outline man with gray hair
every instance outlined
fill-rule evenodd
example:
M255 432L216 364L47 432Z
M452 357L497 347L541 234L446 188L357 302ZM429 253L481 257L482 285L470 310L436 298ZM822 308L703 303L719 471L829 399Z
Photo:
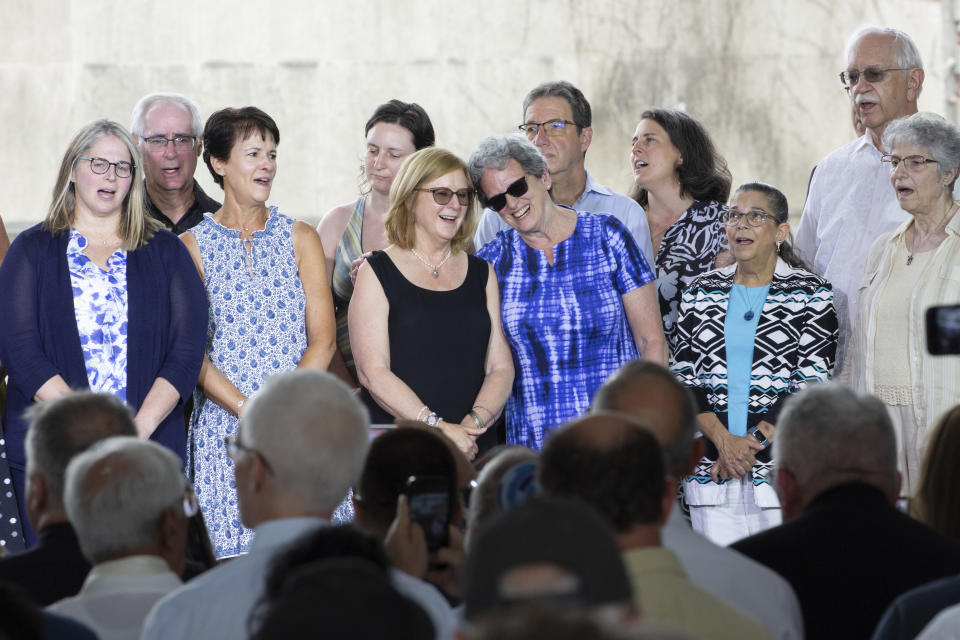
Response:
M75 619L93 629L102 640L139 639L144 618L158 600L182 584L178 576L184 571L188 521L197 511L196 497L181 470L182 463L179 457L161 445L133 437L109 437L75 457L67 468L64 501L68 515L76 530L83 553L93 566L78 595L64 599L48 607L49 611Z
M346 385L329 373L299 368L270 377L247 404L236 434L228 437L225 445L234 465L241 521L255 532L249 553L203 574L161 600L151 612L144 625L143 640L170 638L229 639L247 637L247 617L263 590L267 568L277 552L300 535L327 524L333 512L359 477L367 451L369 419L367 410Z
M837 374L843 365L846 342L856 318L859 287L870 247L879 235L894 228L907 218L900 207L889 179L889 172L880 159L885 152L880 143L886 125L894 120L918 112L917 102L924 78L923 64L917 46L909 35L897 29L868 26L860 29L851 36L846 45L846 68L839 76L867 131L863 136L835 150L820 163L812 176L801 220L797 230L795 248L799 250L815 272L829 280L833 285L840 329Z
M581 211L613 215L627 227L651 268L655 265L649 228L645 213L641 206L629 197L618 193L596 182L585 168L585 156L593 135L591 106L579 88L566 81L552 81L540 84L529 92L523 102L524 121L518 127L544 156L552 182L550 193L554 202ZM475 247L479 249L499 232L510 228L493 209L485 209L474 238Z
M773 457L777 465L777 491L783 512L784 524L734 543L731 547L777 571L791 583L802 605L807 638L869 638L885 610L896 597L915 586L960 572L960 542L941 535L896 510L900 485L894 431L884 404L871 395L859 395L838 383L808 387L789 400L778 421Z
M64 476L68 464L73 457L98 441L111 436L135 436L137 432L130 409L116 396L85 391L71 393L55 400L34 405L28 412L29 427L25 441L26 475L25 504L20 506L38 536L35 546L25 552L0 559L0 581L14 582L26 590L38 604L45 606L78 592L90 568L80 549L75 532L68 519L63 502ZM23 521L25 531L29 530L28 521Z
M800 640L804 637L802 616L798 600L789 584L775 572L743 555L727 548L719 546L692 529L678 507L672 509L661 531L662 544L677 555L690 579L696 584L727 604L743 612L767 626L779 640ZM663 366L648 361L636 360L628 363L608 379L595 395L591 411L614 411L628 415L646 426L657 439L663 449L668 477L678 483L692 471L703 454L704 445L702 437L697 438L696 405L691 393Z
M198 107L194 101L178 93L152 93L140 99L133 109L131 129L139 149L147 194L148 212L178 236L202 221L204 213L219 211L220 204L208 196L193 177L202 147L203 125Z

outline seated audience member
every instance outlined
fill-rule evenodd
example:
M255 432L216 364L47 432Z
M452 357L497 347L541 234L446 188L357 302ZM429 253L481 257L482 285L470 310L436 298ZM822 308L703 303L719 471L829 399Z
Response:
M75 621L57 614L42 610L25 591L10 583L0 582L0 640L97 640L97 636L90 629Z
M470 496L465 545L468 550L481 527L499 513L522 502L536 493L535 473L538 453L528 448L519 446L507 446L487 462L479 473Z
M916 636L916 640L953 640L960 637L960 605L955 605L945 610L936 616L930 624L926 626L920 634Z
M657 629L645 624L631 623L624 625L613 625L579 608L559 610L547 606L500 613L488 618L476 626L465 630L463 636L465 640L675 640L695 640L692 636L677 631Z
M465 615L467 622L473 624L502 615L510 609L543 606L556 610L579 606L609 620L625 623L635 619L632 589L612 530L594 509L577 500L567 498L537 496L496 516L481 530L467 558L464 575Z
M242 524L256 530L250 552L201 575L161 600L146 619L143 638L182 638L231 639L245 637L247 615L263 591L266 568L278 551L303 533L324 526L359 475L368 444L368 414L363 406L343 383L329 373L303 369L280 373L268 379L247 404L236 435L225 442L233 460Z
M779 640L800 640L804 637L802 616L798 600L789 584L775 572L737 552L717 545L692 529L675 505L661 529L661 544L676 554L690 580L727 604L764 623ZM702 456L703 440L694 438L697 429L695 404L692 396L667 369L654 363L636 360L627 364L605 382L594 398L592 411L614 411L631 416L649 429L661 444L665 457L667 476L671 482L676 482L690 473Z
M39 605L45 606L78 592L90 568L80 549L74 529L68 520L63 503L64 474L70 460L95 442L111 436L137 434L132 413L115 395L87 392L74 392L55 400L35 405L28 413L29 428L25 442L27 487L25 509L34 528L38 533L38 544L26 552L0 559L0 580L13 582L24 588Z
M83 553L93 565L78 595L66 598L49 606L49 610L74 619L92 628L102 640L137 640L140 636L144 618L159 599L182 584L179 576L184 570L188 520L197 510L196 498L185 476L181 473L182 463L175 454L158 444L129 437L112 437L97 443L71 461L66 472L64 502L67 513L76 530Z
M447 507L454 521L459 518L460 505L457 492L457 466L446 442L433 432L417 428L399 428L380 435L372 443L359 481L353 495L356 524L374 535L382 541L387 541L392 529L396 541L407 540L411 535L425 543L418 527L411 525L409 517L403 516L395 523L398 512L407 513L407 500L398 509L398 500L405 491L408 477L441 477L446 484ZM449 637L457 625L452 609L438 590L426 581L428 562L425 554L415 563L404 562L393 553L396 569L390 573L395 587L422 606L430 616L439 639ZM452 524L448 532L452 547L461 533ZM433 561L438 563L445 548L435 551ZM394 547L388 543L388 554Z
M323 560L295 569L284 582L279 593L274 597L266 610L258 630L251 636L251 640L296 639L324 637L357 640L429 640L435 637L432 623L423 609L393 585L384 567L355 557ZM363 605L371 608L366 616L362 611Z
M698 587L687 578L675 554L661 545L660 529L675 501L676 486L673 481L667 482L663 454L654 436L637 422L625 415L613 413L595 413L570 423L554 433L541 453L538 478L543 494L580 499L596 508L613 528L632 584L635 607L646 621L714 639L773 638L770 632L759 623Z
M946 538L898 511L895 505L899 492L896 438L885 405L875 397L857 394L844 386L830 384L808 388L789 401L780 417L774 456L777 461L777 491L784 511L784 524L735 543L732 547L775 570L790 582L802 605L807 638L827 639L869 638L887 606L899 595L916 586L960 571L960 542Z

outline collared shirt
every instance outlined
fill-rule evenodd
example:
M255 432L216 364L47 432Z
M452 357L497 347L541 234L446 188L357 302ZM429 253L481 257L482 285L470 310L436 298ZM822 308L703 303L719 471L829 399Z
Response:
M148 192L146 196L148 213L175 234L179 235L189 230L201 221L205 213L214 213L222 207L218 202L208 196L194 179L194 201L182 217L175 223L156 207Z
M140 636L144 618L158 600L181 585L181 579L170 568L166 561L156 555L137 555L98 564L89 573L78 595L61 600L49 606L47 610L73 619L93 629L101 640L137 640Z
M725 604L709 593L699 588L687 578L675 554L668 549L661 547L644 547L623 551L623 559L634 590L634 603L647 622L660 626L683 630L697 637L710 638L714 640L741 640L747 638L754 640L773 639L770 631L758 622ZM741 576L730 576L730 580L739 580Z
M620 220L631 233L649 265L654 265L654 256L648 222L643 208L631 198L616 192L594 181L589 172L586 172L586 181L584 191L571 207L576 210L611 215ZM498 231L511 229L493 209L485 209L474 237L474 247L479 250L496 235Z
M675 505L661 531L663 546L673 551L680 561L690 580L719 599L767 626L778 640L800 640L804 639L802 614L797 598L788 582L773 571L738 552L717 545L693 530Z
M894 228L906 220L908 216L900 207L891 184L889 171L880 160L882 154L874 145L869 133L835 150L820 163L812 177L801 220L797 230L795 246L816 273L832 283L840 328L840 340L838 352L838 372L844 360L845 345L856 320L858 304L858 291L871 245L881 234Z

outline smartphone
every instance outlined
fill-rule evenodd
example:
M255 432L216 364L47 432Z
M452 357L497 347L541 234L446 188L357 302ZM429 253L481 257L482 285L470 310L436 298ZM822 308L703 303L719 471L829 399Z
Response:
M425 533L428 550L431 552L449 545L449 528L451 520L451 506L453 501L448 480L439 476L410 476L406 483L405 493L408 497L408 501L411 519L419 524Z
M928 353L935 355L960 354L960 304L929 307L926 311L926 337Z

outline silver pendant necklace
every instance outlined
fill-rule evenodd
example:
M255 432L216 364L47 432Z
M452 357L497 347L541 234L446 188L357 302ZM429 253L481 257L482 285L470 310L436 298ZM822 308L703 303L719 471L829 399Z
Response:
M432 274L435 279L439 277L439 270L446 262L450 258L452 254L450 249L447 250L447 254L439 264L433 265L423 258L416 250L411 248L410 250L416 258L426 266L432 270Z

